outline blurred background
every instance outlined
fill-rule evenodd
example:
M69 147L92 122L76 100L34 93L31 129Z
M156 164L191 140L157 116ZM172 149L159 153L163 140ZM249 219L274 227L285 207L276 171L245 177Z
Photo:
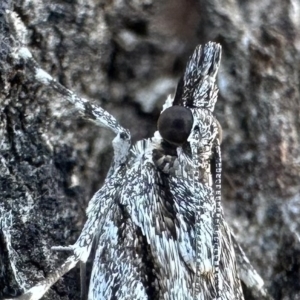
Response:
M274 299L300 299L300 204L299 107L300 2L296 0L159 0L64 0L43 1L25 0L3 0L0 4L0 235L0 299L19 294L45 276L68 255L50 251L51 246L73 244L78 237L85 220L85 209L90 198L102 185L112 158L112 134L81 118L76 111L57 94L36 83L24 73L24 66L14 64L11 57L12 31L5 17L5 9L15 10L28 29L28 46L41 66L62 84L107 110L118 119L122 126L131 130L133 141L153 136L162 104L168 95L174 93L179 78L183 73L187 59L197 45L210 41L219 42L223 48L221 66L218 76L219 96L215 113L223 129L222 155L223 159L223 174L222 193L225 216L250 260L265 281L266 288ZM79 268L69 273L53 287L43 299L79 299ZM245 299L254 299L250 292L245 289Z

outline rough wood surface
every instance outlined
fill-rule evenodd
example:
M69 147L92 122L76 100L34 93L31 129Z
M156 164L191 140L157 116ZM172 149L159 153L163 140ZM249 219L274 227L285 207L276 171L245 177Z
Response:
M193 0L63 1L3 0L0 4L0 266L0 299L20 294L22 288L28 288L51 271L66 255L50 251L51 246L72 244L78 236L85 219L85 208L91 196L101 185L110 163L112 135L79 117L72 107L61 100L59 96L34 82L27 76L23 66L14 64L10 56L11 32L4 15L6 8L15 10L29 30L28 45L42 66L63 84L106 109L131 131L134 140L152 136L161 103L174 88L189 55L197 44L212 40L222 44L223 54L218 82L220 91L216 112L223 129L223 204L227 219L252 262L264 279L268 290L275 299L300 299L300 239L299 132L300 2L295 0L225 1L207 0ZM79 270L73 270L54 286L44 299L79 299ZM247 300L254 298L245 291Z

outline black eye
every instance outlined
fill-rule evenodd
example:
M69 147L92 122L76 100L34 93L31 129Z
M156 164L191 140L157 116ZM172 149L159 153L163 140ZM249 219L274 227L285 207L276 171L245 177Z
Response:
M187 141L187 139L190 134L192 128L193 122L193 116L190 110L182 106L173 106L166 109L160 116L158 120L158 130L163 139L171 143L180 145Z

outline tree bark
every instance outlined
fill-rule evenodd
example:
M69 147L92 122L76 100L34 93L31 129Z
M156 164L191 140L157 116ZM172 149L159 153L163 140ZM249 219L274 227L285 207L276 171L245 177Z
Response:
M270 294L276 299L300 299L300 251L299 120L299 97L300 1L265 0L255 1L178 0L78 1L16 1L4 0L0 5L0 86L1 90L0 107L0 299L18 295L39 281L64 260L67 254L50 251L51 246L74 244L85 221L85 209L91 196L101 187L110 164L112 135L79 117L72 106L62 100L60 96L35 82L27 75L25 66L12 60L12 31L5 16L5 9L15 10L28 29L28 46L41 66L60 82L83 97L103 107L115 116L132 133L133 141L153 135L161 105L168 94L174 92L178 78L183 72L186 60L196 45L210 40L219 42L223 49L221 67L218 77L220 91L215 113L223 129L223 205L227 220L252 263L263 278ZM51 289L43 299L79 299L79 269L70 272ZM253 298L245 289L246 300Z

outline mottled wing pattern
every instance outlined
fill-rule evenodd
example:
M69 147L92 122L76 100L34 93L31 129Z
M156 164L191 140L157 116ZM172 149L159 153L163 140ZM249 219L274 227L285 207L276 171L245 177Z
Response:
M124 177L122 192L107 216L99 238L97 251L93 266L93 271L90 286L89 299L113 299L117 294L119 299L194 299L192 287L195 270L195 250L194 246L195 232L195 205L191 187L192 181L184 178L167 174L157 169L152 159L152 151L155 146L151 140L144 140L135 145L132 149L127 171ZM202 218L203 254L207 260L202 262L201 281L201 293L197 299L214 299L215 293L213 266L213 217L215 205L211 194L212 190L202 184L201 195L205 204L203 208ZM221 299L243 299L240 282L237 271L230 230L222 217L221 222L221 252L220 263Z
M139 242L136 230L130 219L125 217L120 207L117 204L108 214L105 222L101 230L99 238L98 247L93 262L93 268L90 281L88 299L122 299L126 300L137 299L145 300L148 299L143 281L141 267L143 263L137 249Z
M134 159L126 176L130 183L129 187L125 187L123 191L123 200L134 223L141 229L142 233L146 238L150 251L147 255L153 257L154 278L156 279L154 285L158 292L158 299L192 299L192 294L190 288L190 270L185 267L185 261L181 259L181 246L178 242L178 236L180 227L180 215L175 203L172 192L170 188L168 178L156 168L153 162L153 142L150 140L145 140L137 143L133 149ZM154 283L148 282L149 286Z
M173 200L173 204L176 208L176 238L179 248L179 259L184 263L180 265L185 269L180 271L189 274L186 285L192 288L193 279L195 272L195 249L194 245L195 233L195 220L196 216L195 207L195 201L192 192L192 181L186 179L178 176L171 176L161 172L161 176L168 182L168 187L171 192ZM197 299L214 299L215 295L215 285L213 269L213 238L214 226L213 219L215 206L212 189L205 184L201 184L201 194L199 195L203 200L203 206L201 212L201 219L202 253L200 285L200 292ZM220 285L221 290L220 295L220 299L243 299L243 295L241 285L236 266L234 249L231 241L230 230L223 218L221 218L220 227ZM188 298L171 298L169 299L189 299ZM186 297L192 297L192 292Z
M90 201L87 210L87 220L85 224L79 237L76 242L72 247L75 255L81 262L86 262L90 254L93 243L95 236L99 234L103 229L105 224L110 220L109 218L116 208L115 203L116 203L115 199L117 194L117 188L121 186L121 180L115 173L106 179L104 184L102 188L98 191L96 193Z

